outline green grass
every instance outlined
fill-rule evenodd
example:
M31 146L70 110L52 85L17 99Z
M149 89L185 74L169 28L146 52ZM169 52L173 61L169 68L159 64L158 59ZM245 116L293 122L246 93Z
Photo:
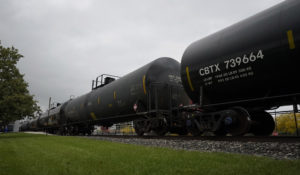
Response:
M294 175L300 173L300 161L282 160L276 160L269 158L243 155L220 153L206 153L190 151L181 151L162 148L149 147L124 144L74 137L52 136L38 135L19 133L12 133L10 134L0 134L0 175L41 175L45 174L54 175L64 175L62 174L81 175L85 174L90 175L96 174L99 175L103 174L107 175L112 174L116 175L123 174L173 174L178 174L182 175L189 174L243 174L271 174L292 174Z

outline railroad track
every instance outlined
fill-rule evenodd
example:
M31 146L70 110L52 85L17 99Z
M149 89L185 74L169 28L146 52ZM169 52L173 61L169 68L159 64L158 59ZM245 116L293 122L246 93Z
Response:
M146 136L126 135L93 135L85 137L99 137L127 139L133 138L136 139L149 139L170 140L189 140L216 141L220 141L241 142L270 142L289 143L300 143L300 137L290 136L243 136L237 137L227 136L223 137L213 136L200 136L196 137L192 136L154 136L150 135Z
M273 158L278 159L300 159L300 137L285 137L281 136L259 137L250 136L238 137L232 137L228 136L226 137L204 136L200 137L184 136L145 136L141 137L132 135L95 135L93 136L83 136L86 138L115 142L148 146L158 147L162 147L179 150L199 151L204 152L219 152L234 153L250 155L264 156Z

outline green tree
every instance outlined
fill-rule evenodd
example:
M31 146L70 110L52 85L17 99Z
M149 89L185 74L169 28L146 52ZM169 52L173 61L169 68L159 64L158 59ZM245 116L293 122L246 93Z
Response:
M36 101L33 99L33 95L30 95L28 89L28 84L23 80L24 75L21 74L16 66L17 63L23 56L19 54L17 49L13 47L9 48L2 47L0 40L0 124L5 125L12 121L18 120L23 118L26 116L34 116L34 113L41 111Z

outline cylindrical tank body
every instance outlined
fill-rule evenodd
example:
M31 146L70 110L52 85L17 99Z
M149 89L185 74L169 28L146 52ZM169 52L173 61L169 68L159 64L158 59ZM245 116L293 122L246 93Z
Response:
M38 122L38 127L41 128L55 127L59 127L61 123L62 125L63 123L61 121L63 117L61 114L62 107L63 107L65 103L64 104L51 109L50 110L48 114L48 111L47 111L40 116Z
M119 122L134 119L136 111L135 111L134 107L137 102L141 110L147 110L147 99L150 93L153 100L154 92L152 85L157 84L156 89L158 105L157 105L159 109L168 109L169 99L169 92L167 86L169 85L174 87L178 87L178 89L173 89L174 92L172 97L174 101L188 102L188 98L185 94L184 90L181 86L180 69L180 64L174 59L163 57L165 58L160 58L104 86L93 90L91 92L72 100L66 105L65 114L68 122L75 122L89 120L100 120L109 119L108 122ZM150 106L154 108L154 104Z
M296 82L300 81L299 70L300 61L299 57L300 39L300 1L294 0L290 0L281 3L275 6L249 18L216 33L208 36L191 44L183 54L181 68L181 74L183 85L187 93L194 103L200 102L200 87L202 87L203 105L215 104L243 100L284 95L298 93L300 92L299 87Z
M38 123L39 128L44 128L48 127L48 123L49 117L48 116L48 112L45 112L47 113L43 113L39 118Z
M29 122L28 129L32 131L35 131L39 129L38 126L38 119L40 118L36 118L30 121Z

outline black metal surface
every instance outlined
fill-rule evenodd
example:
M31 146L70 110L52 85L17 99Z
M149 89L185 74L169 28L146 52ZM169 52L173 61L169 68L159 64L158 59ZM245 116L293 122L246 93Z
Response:
M134 104L138 103L144 106L143 110L147 110L147 99L149 93L154 93L153 90L160 91L160 94L168 94L167 88L164 88L168 85L181 86L180 71L180 64L173 59L164 57L165 58L160 58L112 82L102 87L96 89L80 97L71 100L65 107L65 114L68 122L73 122L93 120L98 122L105 125L109 125L116 122L121 122L139 117L134 109ZM158 107L161 110L167 109L169 101L168 102L168 95L158 97L158 100L164 104ZM153 84L163 84L157 89L152 89L149 87ZM128 116L128 118L120 117L115 116ZM184 93L183 89L181 93ZM106 119L112 119L110 120L104 120Z
M257 136L267 136L271 134L274 131L275 127L275 123L273 117L268 113L264 111L262 111L252 114L250 113L251 118L252 122L251 127L252 133Z
M291 98L282 98L275 100L269 100L261 103L253 102L246 102L247 99L258 99L267 97L280 96L299 93L300 89L296 82L300 80L298 67L300 64L299 54L300 40L300 22L299 18L300 14L300 1L293 0L286 1L249 18L198 41L191 44L186 50L182 58L181 69L181 74L184 87L189 96L195 103L199 103L200 89L203 85L203 94L201 94L202 101L202 105L220 104L219 106L226 105L227 102L237 101L244 101L243 106L250 107L261 106L265 109L278 105L282 105L290 103ZM290 41L291 31L294 42Z

